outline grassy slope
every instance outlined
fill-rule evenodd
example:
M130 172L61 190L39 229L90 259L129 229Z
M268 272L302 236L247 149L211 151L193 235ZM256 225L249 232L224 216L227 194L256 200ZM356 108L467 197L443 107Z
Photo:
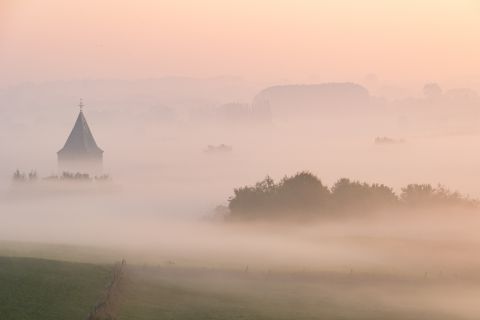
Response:
M67 320L84 319L101 294L109 280L111 267L88 264L63 262L29 258L0 257L0 320Z
M57 260L73 262L85 262L97 264L110 264L122 258L120 252L110 248L105 248L89 246L85 246L62 244L51 244L43 243L23 242L1 241L0 239L0 256L19 257L25 257L38 258L50 260Z
M368 297L355 289L358 284L342 281L324 282L278 277L267 278L253 274L229 273L195 270L176 271L168 268L159 268L155 270L138 268L129 271L129 282L124 290L124 300L119 313L119 320L135 319L139 320L170 319L180 320L187 319L195 320L210 319L299 319L370 319L394 319L455 319L440 313L409 308L395 308L381 303L377 296Z

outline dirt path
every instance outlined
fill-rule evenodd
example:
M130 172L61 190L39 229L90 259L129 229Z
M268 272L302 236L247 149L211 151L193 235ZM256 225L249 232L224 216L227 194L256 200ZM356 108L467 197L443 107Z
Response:
M124 259L122 262L115 265L111 282L108 285L104 294L97 304L95 305L90 313L85 320L115 320L116 318L115 313L117 305L119 301L122 282L125 276L126 262Z

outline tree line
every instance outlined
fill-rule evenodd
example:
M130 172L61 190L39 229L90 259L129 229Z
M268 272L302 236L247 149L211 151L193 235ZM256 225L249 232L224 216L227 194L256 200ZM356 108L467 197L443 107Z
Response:
M74 172L76 173L64 171L59 175L51 175L40 179L42 180L49 181L102 181L110 181L110 175L105 174L98 176L92 176L88 173ZM15 182L21 183L30 182L35 182L39 180L38 174L36 170L32 170L28 173L26 173L17 169L13 174L12 179Z
M359 182L344 178L340 179L330 188L324 185L319 178L307 171L303 171L291 176L286 176L277 183L269 176L252 186L246 186L234 189L234 195L229 198L228 215L233 218L257 218L286 215L323 215L362 212L373 212L387 209L411 207L431 208L440 207L463 207L472 208L478 206L478 201L463 195L457 192L453 192L440 185L434 187L429 184L410 184L401 189L400 193L396 194L392 188L383 184Z

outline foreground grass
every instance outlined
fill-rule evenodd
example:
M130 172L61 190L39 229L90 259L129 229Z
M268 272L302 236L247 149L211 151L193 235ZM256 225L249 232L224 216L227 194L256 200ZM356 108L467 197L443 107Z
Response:
M266 275L238 272L215 271L200 269L130 267L129 278L124 288L123 301L119 314L119 320L136 319L141 320L160 319L191 320L214 319L296 319L300 320L305 319L388 319L392 320L409 319L462 319L457 315L450 315L405 300L403 296L415 296L417 289L415 285L391 282L387 284L362 277L353 279L343 276L308 277L293 275ZM420 285L422 290L432 290ZM398 292L403 292L396 301ZM387 300L396 300L393 304Z
M117 260L121 254L113 249L100 247L60 244L28 242L0 241L0 256L31 258L36 258L50 260L59 260L63 261L99 264L110 264Z
M102 293L111 276L111 267L88 264L63 262L30 258L0 257L0 320L83 320Z
M427 319L442 320L477 319L479 309L477 300L480 284L480 274L474 269L472 274L423 274L374 272L370 273L331 271L315 271L246 270L237 271L173 265L154 267L128 265L126 275L122 279L114 310L118 320L155 320L159 319L224 320L256 319L263 320L311 319L366 320L422 320ZM6 245L2 247L0 242L0 250L12 257L0 257L0 320L83 320L102 293L111 276L112 268L106 265L53 261L37 257L55 257L63 255L74 261L85 257L97 260L97 254L90 256L87 249L78 249L68 246L30 246L26 244ZM21 258L22 253L36 258Z

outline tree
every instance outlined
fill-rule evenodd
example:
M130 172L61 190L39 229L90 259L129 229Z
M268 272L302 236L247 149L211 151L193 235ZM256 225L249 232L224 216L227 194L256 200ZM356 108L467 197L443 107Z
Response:
M423 88L423 92L425 96L429 99L435 99L441 97L443 93L443 91L440 86L436 83L427 83Z
M325 209L328 205L330 193L329 189L325 186L322 183L316 176L309 172L304 171L298 173L291 177L285 177L280 183L278 187L278 193L279 201L282 205L282 210L292 210L309 211Z
M13 176L13 180L16 182L22 182L26 181L26 174L23 172L19 172L21 171L17 169L14 173Z
M279 183L275 183L273 179L268 176L263 180L257 183L252 187L247 186L240 188L234 190L234 196L229 199L229 208L233 216L240 216L253 215L258 216L282 215L293 212L300 214L318 211L326 207L330 194L328 188L324 186L318 178L309 172L300 172L291 177L285 176Z
M477 201L464 196L457 192L452 192L443 186L439 184L436 189L429 184L411 184L406 187L402 188L402 192L400 198L403 203L408 206L428 206L433 207L444 206L458 206L473 207L478 205Z
M229 208L232 214L237 215L246 215L256 213L256 214L269 212L275 204L275 201L271 199L275 196L277 186L271 177L267 176L265 179L257 183L253 187L247 186L239 188L234 190L234 196L229 199Z
M332 200L335 207L340 210L349 210L353 208L358 209L364 210L368 206L369 196L370 191L367 184L363 184L357 181L351 181L346 178L341 178L333 185L332 190Z
M401 189L401 193L400 197L403 202L408 205L412 205L414 206L433 202L434 196L434 188L429 184L410 184L406 187Z

